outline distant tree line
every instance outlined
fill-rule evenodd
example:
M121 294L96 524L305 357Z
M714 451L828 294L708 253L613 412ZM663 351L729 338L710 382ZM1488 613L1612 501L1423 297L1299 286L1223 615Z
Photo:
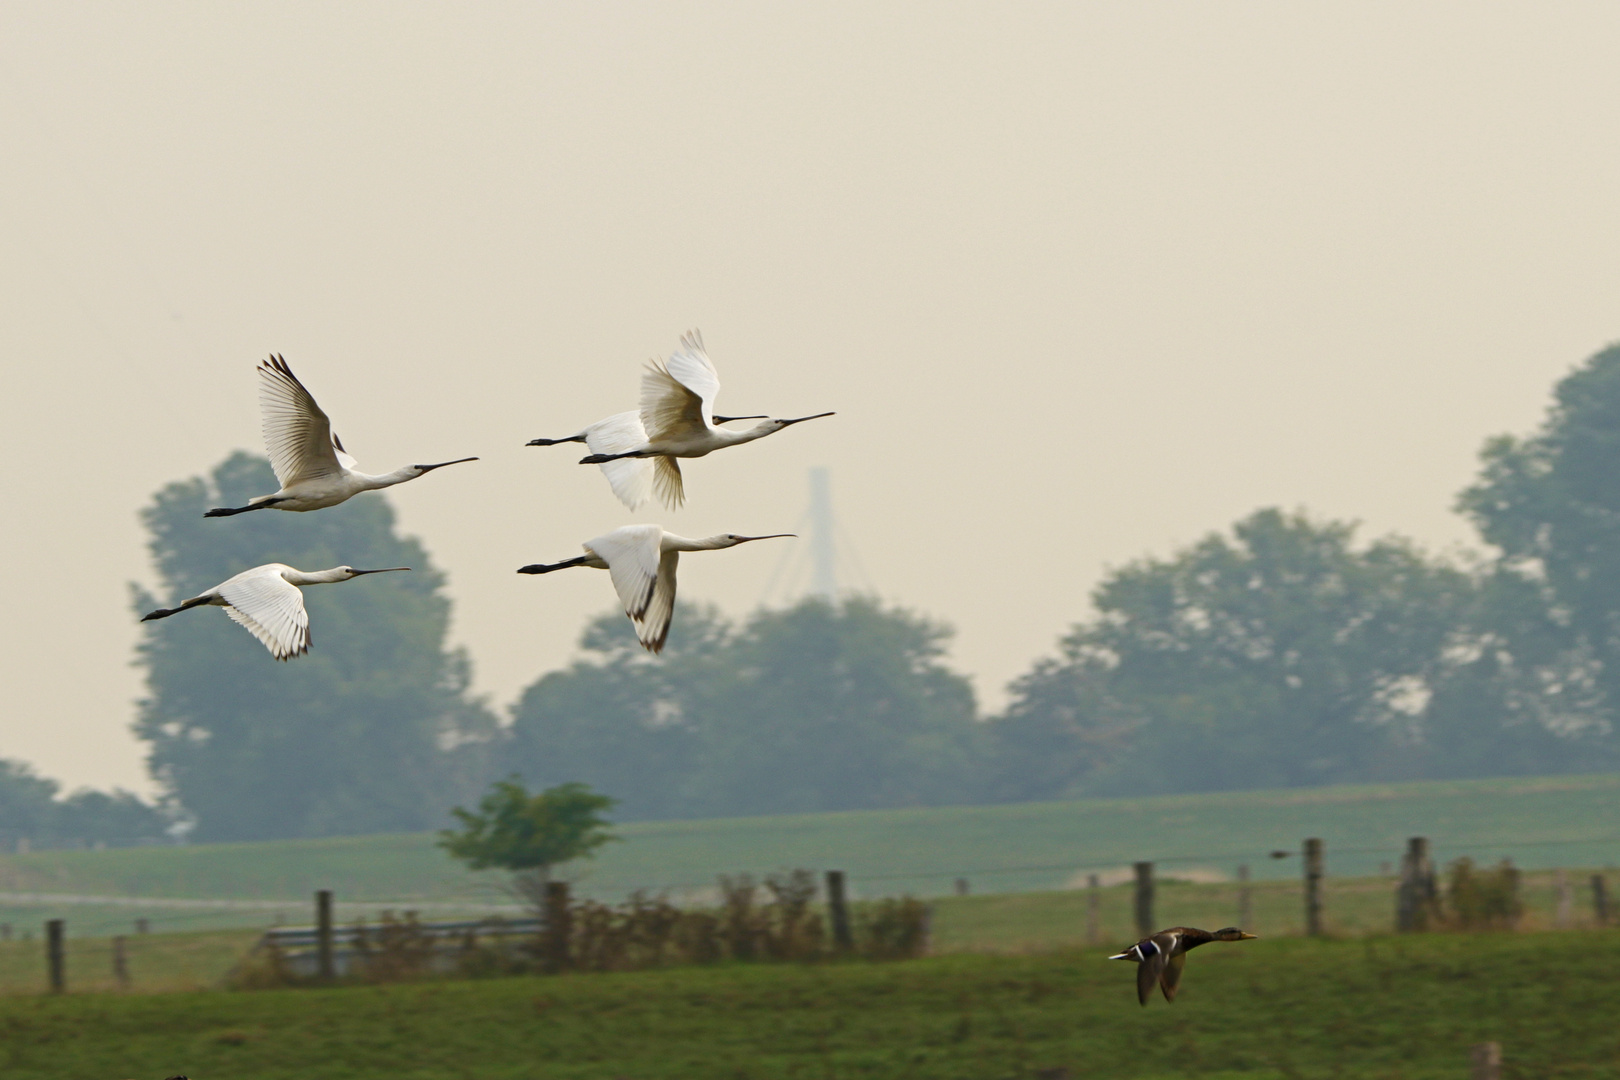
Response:
M131 792L116 789L110 794L83 788L63 798L58 782L37 775L27 764L0 758L0 851L130 845L164 840L171 819Z
M1093 591L1091 613L1011 686L1011 702L998 716L980 717L969 682L946 664L947 626L870 598L806 602L733 621L704 606L684 605L662 658L641 652L621 615L607 613L586 626L578 659L529 686L503 723L468 691L468 661L445 644L449 602L421 544L396 535L388 502L374 494L312 515L252 514L225 524L200 516L273 482L264 461L238 453L203 478L167 486L145 513L162 589L136 598L137 609L172 603L255 563L413 565L362 590L307 590L318 648L294 664L269 664L253 639L198 616L149 627L140 651L149 689L136 728L172 810L196 821L196 838L237 839L430 829L444 825L449 806L474 802L491 781L513 773L540 787L579 782L619 799L622 817L644 818L730 815L1620 768L1620 346L1600 353L1561 382L1545 425L1530 437L1492 439L1479 477L1458 503L1491 548L1468 562L1438 558L1397 537L1358 542L1353 524L1266 508L1166 558L1145 559L1113 572Z
M660 818L781 813L971 802L979 797L979 773L987 746L985 726L977 721L971 684L944 664L945 626L864 597L833 603L811 599L786 609L761 611L737 624L712 609L689 604L680 610L663 657L653 658L640 649L618 613L605 614L589 625L580 642L584 657L530 686L516 704L502 759L527 777L548 784L576 779L618 797L627 816Z

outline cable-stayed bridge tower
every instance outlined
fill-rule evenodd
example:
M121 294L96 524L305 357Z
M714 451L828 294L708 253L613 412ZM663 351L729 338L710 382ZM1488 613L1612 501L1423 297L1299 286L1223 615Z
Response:
M808 595L832 601L849 592L872 592L872 586L847 535L839 525L833 510L830 470L822 465L808 470L809 498L807 508L794 530L808 542L786 551L767 584L762 603L793 603Z

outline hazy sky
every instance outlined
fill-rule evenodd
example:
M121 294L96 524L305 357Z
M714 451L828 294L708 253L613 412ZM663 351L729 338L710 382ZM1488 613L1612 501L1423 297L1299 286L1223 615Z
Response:
M145 785L140 748L127 733L140 685L127 583L152 580L136 512L163 483L204 472L236 447L261 452L253 365L271 350L286 354L367 470L476 454L484 459L392 490L389 496L450 577L457 640L472 651L480 689L503 705L538 674L569 661L583 620L613 603L605 574L520 579L516 566L574 555L581 540L638 519L691 535L792 529L805 508L807 468L828 466L840 519L881 595L957 625L954 659L989 702L1087 608L1087 593L1107 568L1182 545L1263 505L1300 506L1445 548L1470 537L1450 508L1488 434L1533 428L1559 375L1620 334L1620 7L1610 4L904 4L0 4L0 331L5 511L0 530L10 616L0 631L0 749L70 783ZM688 508L627 513L573 450L523 447L634 405L640 364L700 326L724 381L723 411L838 415L687 466ZM683 561L682 592L743 613L759 601L781 552L764 544Z

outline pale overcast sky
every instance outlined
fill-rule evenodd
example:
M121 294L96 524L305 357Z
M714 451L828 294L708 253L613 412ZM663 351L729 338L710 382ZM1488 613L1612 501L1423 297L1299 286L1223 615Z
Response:
M140 688L127 583L152 580L136 512L162 484L206 471L236 447L261 452L253 365L272 350L286 354L368 470L474 454L484 458L393 490L389 496L450 577L455 638L472 652L480 689L502 706L538 674L569 662L583 620L613 603L605 574L519 579L516 566L575 554L579 541L637 519L691 534L788 530L804 513L807 469L827 465L841 522L881 595L957 625L954 659L989 704L1087 608L1087 593L1109 566L1172 550L1263 505L1299 506L1444 548L1470 538L1450 507L1488 434L1533 428L1559 375L1620 334L1620 7L1610 4L878 4L861 3L0 4L0 342L8 379L0 410L6 511L0 529L11 615L0 632L0 752L70 783L147 785L129 725ZM723 411L839 415L687 466L687 509L628 514L571 451L524 448L634 404L640 363L701 326L724 381ZM745 613L762 595L780 552L764 544L682 563L682 594Z

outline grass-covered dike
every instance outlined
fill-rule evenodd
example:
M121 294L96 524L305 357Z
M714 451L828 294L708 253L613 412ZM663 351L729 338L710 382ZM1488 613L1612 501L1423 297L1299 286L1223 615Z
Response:
M12 1080L70 1077L312 1078L635 1078L944 1078L1083 1077L1377 1077L1404 1080L1465 1076L1468 1046L1489 1039L1504 1044L1507 1077L1620 1077L1620 933L1450 934L1329 940L1279 939L1206 947L1191 956L1179 1002L1137 1007L1130 967L1089 949L1017 956L950 955L905 962L716 967L311 990L0 997L0 1074Z

